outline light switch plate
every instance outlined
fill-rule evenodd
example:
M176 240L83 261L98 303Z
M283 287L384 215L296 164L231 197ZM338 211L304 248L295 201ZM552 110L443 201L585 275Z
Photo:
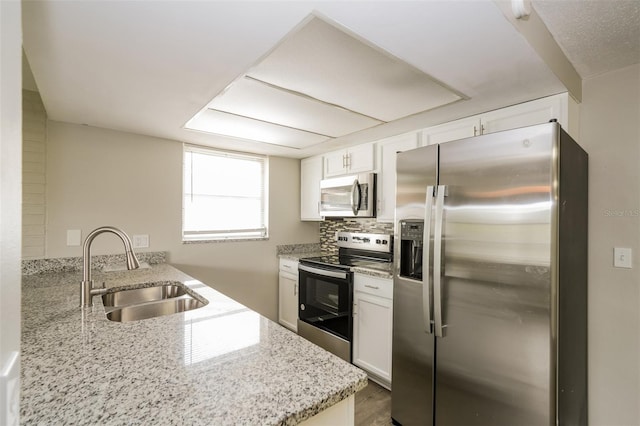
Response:
M623 248L615 247L614 250L614 267L623 268L632 268L632 248Z
M141 234L139 235L133 235L133 248L148 248L149 246L149 235L147 234Z
M80 246L81 244L81 230L67 230L67 246Z

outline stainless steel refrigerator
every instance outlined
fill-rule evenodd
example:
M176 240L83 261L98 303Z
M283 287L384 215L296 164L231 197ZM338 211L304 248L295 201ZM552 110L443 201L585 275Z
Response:
M587 204L588 156L556 122L418 148L397 154L397 198L395 227L392 392L392 419L397 425L427 425L587 425Z

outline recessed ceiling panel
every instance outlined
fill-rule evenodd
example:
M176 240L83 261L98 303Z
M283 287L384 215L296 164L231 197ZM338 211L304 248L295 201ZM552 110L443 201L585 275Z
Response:
M347 109L384 121L390 121L448 104L460 100L462 96L445 87L423 72L381 50L363 42L317 17L312 17L307 23L285 39L265 58L247 73L250 77L301 93L331 104L339 105Z
M209 109L205 109L198 114L188 122L184 127L188 129L262 142L294 148L302 149L330 139L325 136L294 129L265 122Z
M240 115L332 137L338 137L381 124L382 122L344 109L337 106L324 103L306 96L285 90L250 78L244 77L235 82L222 94L215 98L208 104L208 108Z

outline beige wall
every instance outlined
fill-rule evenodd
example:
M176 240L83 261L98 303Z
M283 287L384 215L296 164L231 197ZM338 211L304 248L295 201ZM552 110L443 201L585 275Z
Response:
M583 83L583 102L581 108L581 124L580 143L590 155L589 228L589 387L590 420L592 425L640 425L640 215L640 66L636 65L588 80ZM613 247L629 247L633 249L633 269L613 268Z
M94 228L104 225L114 225L122 228L129 234L149 234L151 248L139 250L164 251L169 252L169 262L270 318L277 319L277 245L319 241L318 223L304 223L299 221L299 160L270 157L270 198L269 202L270 240L256 241L192 244L181 244L181 231L182 145L178 142L85 126L49 121L47 140L47 235L46 258L82 256L81 247L66 247L66 230L81 229L83 237ZM106 234L96 238L91 253L119 253L122 245L116 237Z
M46 172L46 112L39 93L31 90L22 90L23 102L22 138L23 142L22 173L22 258L27 259L43 258L45 251L45 230L46 208L45 202ZM23 59L23 64L27 61Z

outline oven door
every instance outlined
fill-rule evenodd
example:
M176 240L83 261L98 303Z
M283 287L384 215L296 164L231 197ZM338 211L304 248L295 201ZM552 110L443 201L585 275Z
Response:
M341 338L349 342L352 342L352 306L353 290L352 275L350 271L326 270L304 264L299 264L299 319L304 322Z

